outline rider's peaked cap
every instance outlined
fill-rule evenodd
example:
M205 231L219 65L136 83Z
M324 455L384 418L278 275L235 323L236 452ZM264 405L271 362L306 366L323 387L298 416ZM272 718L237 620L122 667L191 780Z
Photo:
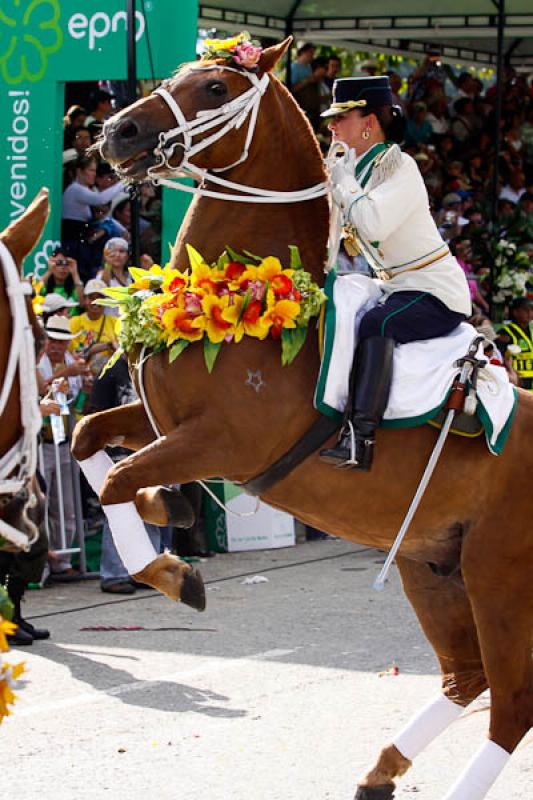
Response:
M335 81L333 87L333 101L329 109L322 113L321 117L329 117L345 113L356 108L364 108L369 111L393 104L392 92L388 76L364 76L360 77L342 78Z

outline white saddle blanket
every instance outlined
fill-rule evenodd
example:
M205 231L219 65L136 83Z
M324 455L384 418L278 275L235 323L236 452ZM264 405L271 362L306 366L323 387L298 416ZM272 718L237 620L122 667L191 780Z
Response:
M403 344L395 346L392 385L388 404L382 423L383 427L413 427L424 423L433 418L442 406L456 376L461 371L454 363L465 356L477 332L470 324L464 323L446 337ZM377 304L382 294L377 282L365 276L356 274L337 276L330 273L326 285L328 304L326 311L324 337L324 352L315 397L315 407L327 416L340 417L347 403L350 371L357 342L360 320L366 312ZM487 443L491 453L500 454L507 437L517 401L517 392L509 381L505 368L488 364L479 370L477 389L478 405L477 413L484 426ZM476 357L483 358L483 350L481 345Z

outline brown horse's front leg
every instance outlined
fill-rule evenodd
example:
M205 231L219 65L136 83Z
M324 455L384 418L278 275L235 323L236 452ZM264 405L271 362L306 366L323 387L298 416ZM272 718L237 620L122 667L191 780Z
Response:
M122 446L132 450L141 449L155 439L154 433L142 404L140 400L136 402L86 416L77 424L73 434L72 447L72 453L79 462L89 457L106 446Z
M134 450L141 449L154 440L155 436L141 401L136 402L87 416L79 422L74 431L72 451L74 456L78 461L82 461L109 445L119 445ZM170 525L180 528L187 528L194 524L194 512L189 502L178 489L168 488L161 486L151 486L147 488L143 487L136 493L135 504L140 515L147 522L161 526Z
M224 455L228 450L219 439L223 436L220 423L213 420L209 421L202 417L186 420L170 433L133 454L114 466L108 473L100 495L101 502L107 505L134 500L139 489L147 485L185 483L215 475L223 474L225 464ZM217 445L213 447L215 440Z

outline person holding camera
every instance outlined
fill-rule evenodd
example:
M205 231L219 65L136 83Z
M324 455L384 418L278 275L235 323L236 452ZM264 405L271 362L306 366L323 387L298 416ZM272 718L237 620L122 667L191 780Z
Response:
M56 294L60 295L68 301L74 304L72 314L76 314L75 307L83 304L84 300L83 284L80 278L76 260L66 255L63 248L59 247L54 251L53 255L48 258L48 269L41 279L43 284L40 294L45 296L52 294Z

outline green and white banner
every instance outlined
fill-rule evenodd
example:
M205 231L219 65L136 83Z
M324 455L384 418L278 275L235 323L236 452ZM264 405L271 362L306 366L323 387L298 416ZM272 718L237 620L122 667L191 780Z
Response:
M25 265L26 271L41 272L59 237L61 215L64 81L118 80L127 78L126 0L1 0L0 15L0 229L19 217L42 185L50 189L52 212L41 240L32 257L33 261ZM165 78L179 63L195 58L198 0L136 0L137 73L139 78ZM167 254L166 243L173 242L188 200L178 192L165 190L163 202L163 260Z

